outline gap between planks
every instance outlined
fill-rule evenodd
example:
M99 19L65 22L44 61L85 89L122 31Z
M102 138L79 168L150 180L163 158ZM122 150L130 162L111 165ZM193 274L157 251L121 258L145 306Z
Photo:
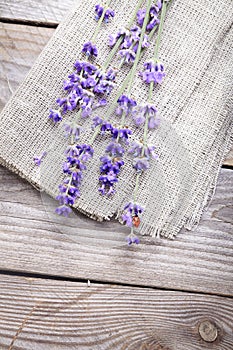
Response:
M174 241L141 237L141 244L137 247L126 247L125 238L128 229L116 222L97 223L80 214L78 218L78 225L73 226L69 220L63 228L63 223L57 215L50 216L48 209L39 192L32 188L28 183L6 169L0 167L0 253L1 257L0 269L6 271L19 271L25 273L39 274L83 280L107 281L105 282L178 290L185 290L229 296L233 296L232 273L232 252L233 248L232 225L232 194L233 172L228 169L222 169L215 195L208 210L204 215L199 226L195 231L189 232L183 230Z
M100 280L88 280L84 278L80 278L60 276L45 274L33 273L27 272L23 272L11 270L0 270L0 276L6 276L19 277L33 279L39 279L51 281L58 281L76 283L80 283L100 285L127 287L138 289L147 289L163 291L179 292L188 294L197 295L215 296L220 298L224 298L233 299L233 295L224 295L215 293L194 291L187 289L178 289L157 287L148 285L143 285L133 284L129 283L115 282Z

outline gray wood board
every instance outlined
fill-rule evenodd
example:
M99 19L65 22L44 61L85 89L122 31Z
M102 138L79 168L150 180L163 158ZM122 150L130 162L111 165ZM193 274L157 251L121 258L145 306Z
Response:
M138 288L97 284L79 283L9 276L0 275L0 350L63 350L67 349L94 350L188 350L229 350L233 349L232 321L233 317L233 299L214 296L199 295L190 293L155 290L148 288ZM217 335L217 339L213 343L202 340L214 340ZM206 327L201 327L203 321Z
M47 25L56 25L63 19L65 15L72 7L76 0L39 0L25 0L21 1L11 0L2 0L0 4L0 19L7 19L13 21L33 22L38 24Z
M54 214L53 201L49 202L47 198L34 189L28 183L1 166L0 175L0 270L12 270L84 279L150 286L172 289L195 291L225 295L232 295L233 290L232 275L232 258L233 238L232 231L233 217L232 212L233 208L232 199L233 171L222 168L216 193L198 228L192 232L183 230L175 240L157 239L143 236L139 246L128 247L125 242L125 237L128 232L128 228L116 222L110 222L98 223L80 214L73 219L65 220Z

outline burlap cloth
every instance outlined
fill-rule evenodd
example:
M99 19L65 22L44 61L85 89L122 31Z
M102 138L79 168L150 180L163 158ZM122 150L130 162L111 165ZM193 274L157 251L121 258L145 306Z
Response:
M221 163L230 146L232 131L232 110L231 87L233 73L231 48L233 33L232 27L233 7L231 0L174 0L167 14L161 43L160 58L166 68L167 77L161 87L154 92L153 99L160 112L162 123L158 130L150 133L150 142L156 145L160 158L143 177L140 185L138 202L146 207L140 232L146 234L174 237L183 226L190 228L197 223L214 190ZM61 166L65 158L63 152L66 144L61 125L55 127L47 117L49 108L54 107L56 98L62 95L63 81L72 69L73 62L82 56L80 52L83 42L88 40L96 27L93 10L96 0L79 1L60 25L22 84L1 113L0 134L0 155L1 163L53 196L58 193L57 188L63 177ZM130 200L135 180L135 175L131 168L130 158L126 158L126 165L121 173L116 195L111 199L102 197L98 192L98 176L99 156L103 154L108 139L98 138L95 145L95 157L89 164L82 187L82 196L76 203L77 208L91 217L99 220L108 219L118 213L126 201ZM137 1L113 0L112 7L116 13L115 18L100 31L97 42L100 54L97 63L103 63L109 52L107 42L108 34L116 32L118 28L124 26L129 20ZM132 95L139 103L146 101L148 89L136 75ZM33 156L47 149L48 153L40 169L33 164ZM89 120L84 127L86 131L83 135L81 142L89 141L90 137ZM145 59L152 57L153 47L150 47L140 63L140 70ZM128 68L120 73L118 83L120 87ZM136 130L134 134L140 136L141 131Z

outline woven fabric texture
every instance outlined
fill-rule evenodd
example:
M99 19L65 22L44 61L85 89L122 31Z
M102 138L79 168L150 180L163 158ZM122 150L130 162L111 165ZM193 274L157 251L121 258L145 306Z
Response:
M233 72L232 41L233 37L232 21L233 17L233 4L231 0L174 0L168 11L163 31L159 58L164 63L167 75L162 85L154 90L153 101L158 108L162 122L158 129L149 133L149 141L157 147L159 161L153 163L149 171L142 176L138 193L138 202L146 208L140 229L141 234L159 235L173 238L183 226L190 228L197 224L205 207L213 193L221 163L231 145L232 125L232 108L231 87ZM83 58L81 52L82 44L90 38L96 26L93 11L96 1L83 1L79 0L60 25L20 87L5 107L0 118L0 162L54 197L58 194L58 184L63 180L62 165L65 159L64 153L66 142L61 124L54 126L48 118L48 109L56 106L55 100L63 94L63 81L72 70L74 60ZM125 202L130 201L135 182L135 178L130 157L126 156L125 165L122 169L115 196L111 198L102 197L98 192L99 158L103 153L109 138L98 137L95 143L95 153L93 161L89 162L81 188L82 196L77 200L75 207L94 219L101 220L110 218L120 213ZM100 53L96 62L102 64L110 52L107 44L109 32L114 33L129 22L137 1L114 0L111 5L116 14L111 23L104 25L98 35L97 44ZM139 103L147 100L148 88L137 74L134 81L132 96ZM45 150L49 151L40 169L33 164L33 156L38 155ZM90 120L83 123L85 131L80 142L86 142L91 138ZM144 54L138 66L141 71L144 60L152 58L153 44ZM121 86L128 71L128 67L124 67L119 74L116 90ZM141 130L135 129L134 137L140 137ZM71 113L64 118L73 118ZM109 99L114 99L114 91ZM127 123L134 129L132 122ZM117 58L113 64L117 64Z

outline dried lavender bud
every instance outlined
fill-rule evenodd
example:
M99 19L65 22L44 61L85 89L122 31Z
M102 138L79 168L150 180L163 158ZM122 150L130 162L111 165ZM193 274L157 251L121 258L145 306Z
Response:
M150 9L149 16L149 20L146 29L147 31L151 31L160 21L159 22L158 15L160 10L162 6L161 0L157 1L157 5L152 5ZM137 22L140 27L142 27L146 12L146 9L140 9L137 14Z
M58 110L56 110L50 109L50 113L48 117L48 118L52 119L54 123L56 123L62 120L61 112Z
M101 17L103 13L104 9L104 7L99 4L98 3L95 7L96 16L95 17L95 18L98 22ZM108 23L110 18L112 17L113 18L115 14L114 11L109 8L105 11L104 20L107 24Z
M87 169L85 163L90 160L93 156L94 151L92 147L86 144L80 145L74 145L70 146L66 152L66 157L67 157L66 161L63 166L63 171L67 176L59 187L60 194L55 198L59 201L60 205L56 210L56 214L67 216L72 210L68 207L74 204L76 199L80 196L80 192L79 188L83 179L83 175L82 171Z
M130 227L134 226L133 225L133 219L135 216L140 217L141 214L143 213L144 209L143 207L135 203L131 202L130 202L125 205L124 210L122 215L122 219L125 224Z
M40 156L34 156L33 159L36 166L40 166L43 158L46 156L47 152L45 151L43 151Z
M92 43L90 41L85 43L84 43L83 47L82 52L86 54L87 57L92 56L97 57L98 55L98 51L96 45Z
M155 84L161 84L164 77L165 77L164 66L160 63L159 62L155 63L153 61L149 61L144 64L145 71L140 73L142 77L143 80L148 84L149 84L152 82Z
M130 114L134 106L135 107L137 105L136 101L132 99L125 95L121 95L118 100L118 102L117 100L118 106L116 110L116 114L120 116L124 113L126 116Z
M117 53L122 59L122 63L133 63L136 57L136 54L138 49L138 45L140 38L141 32L141 28L138 26L134 25L130 30L123 28L119 30L115 36L111 35L109 37L109 44L111 47L114 46L119 38L122 38L122 42L120 46L121 50ZM144 33L142 44L142 48L148 47L150 45L149 42L148 36Z

